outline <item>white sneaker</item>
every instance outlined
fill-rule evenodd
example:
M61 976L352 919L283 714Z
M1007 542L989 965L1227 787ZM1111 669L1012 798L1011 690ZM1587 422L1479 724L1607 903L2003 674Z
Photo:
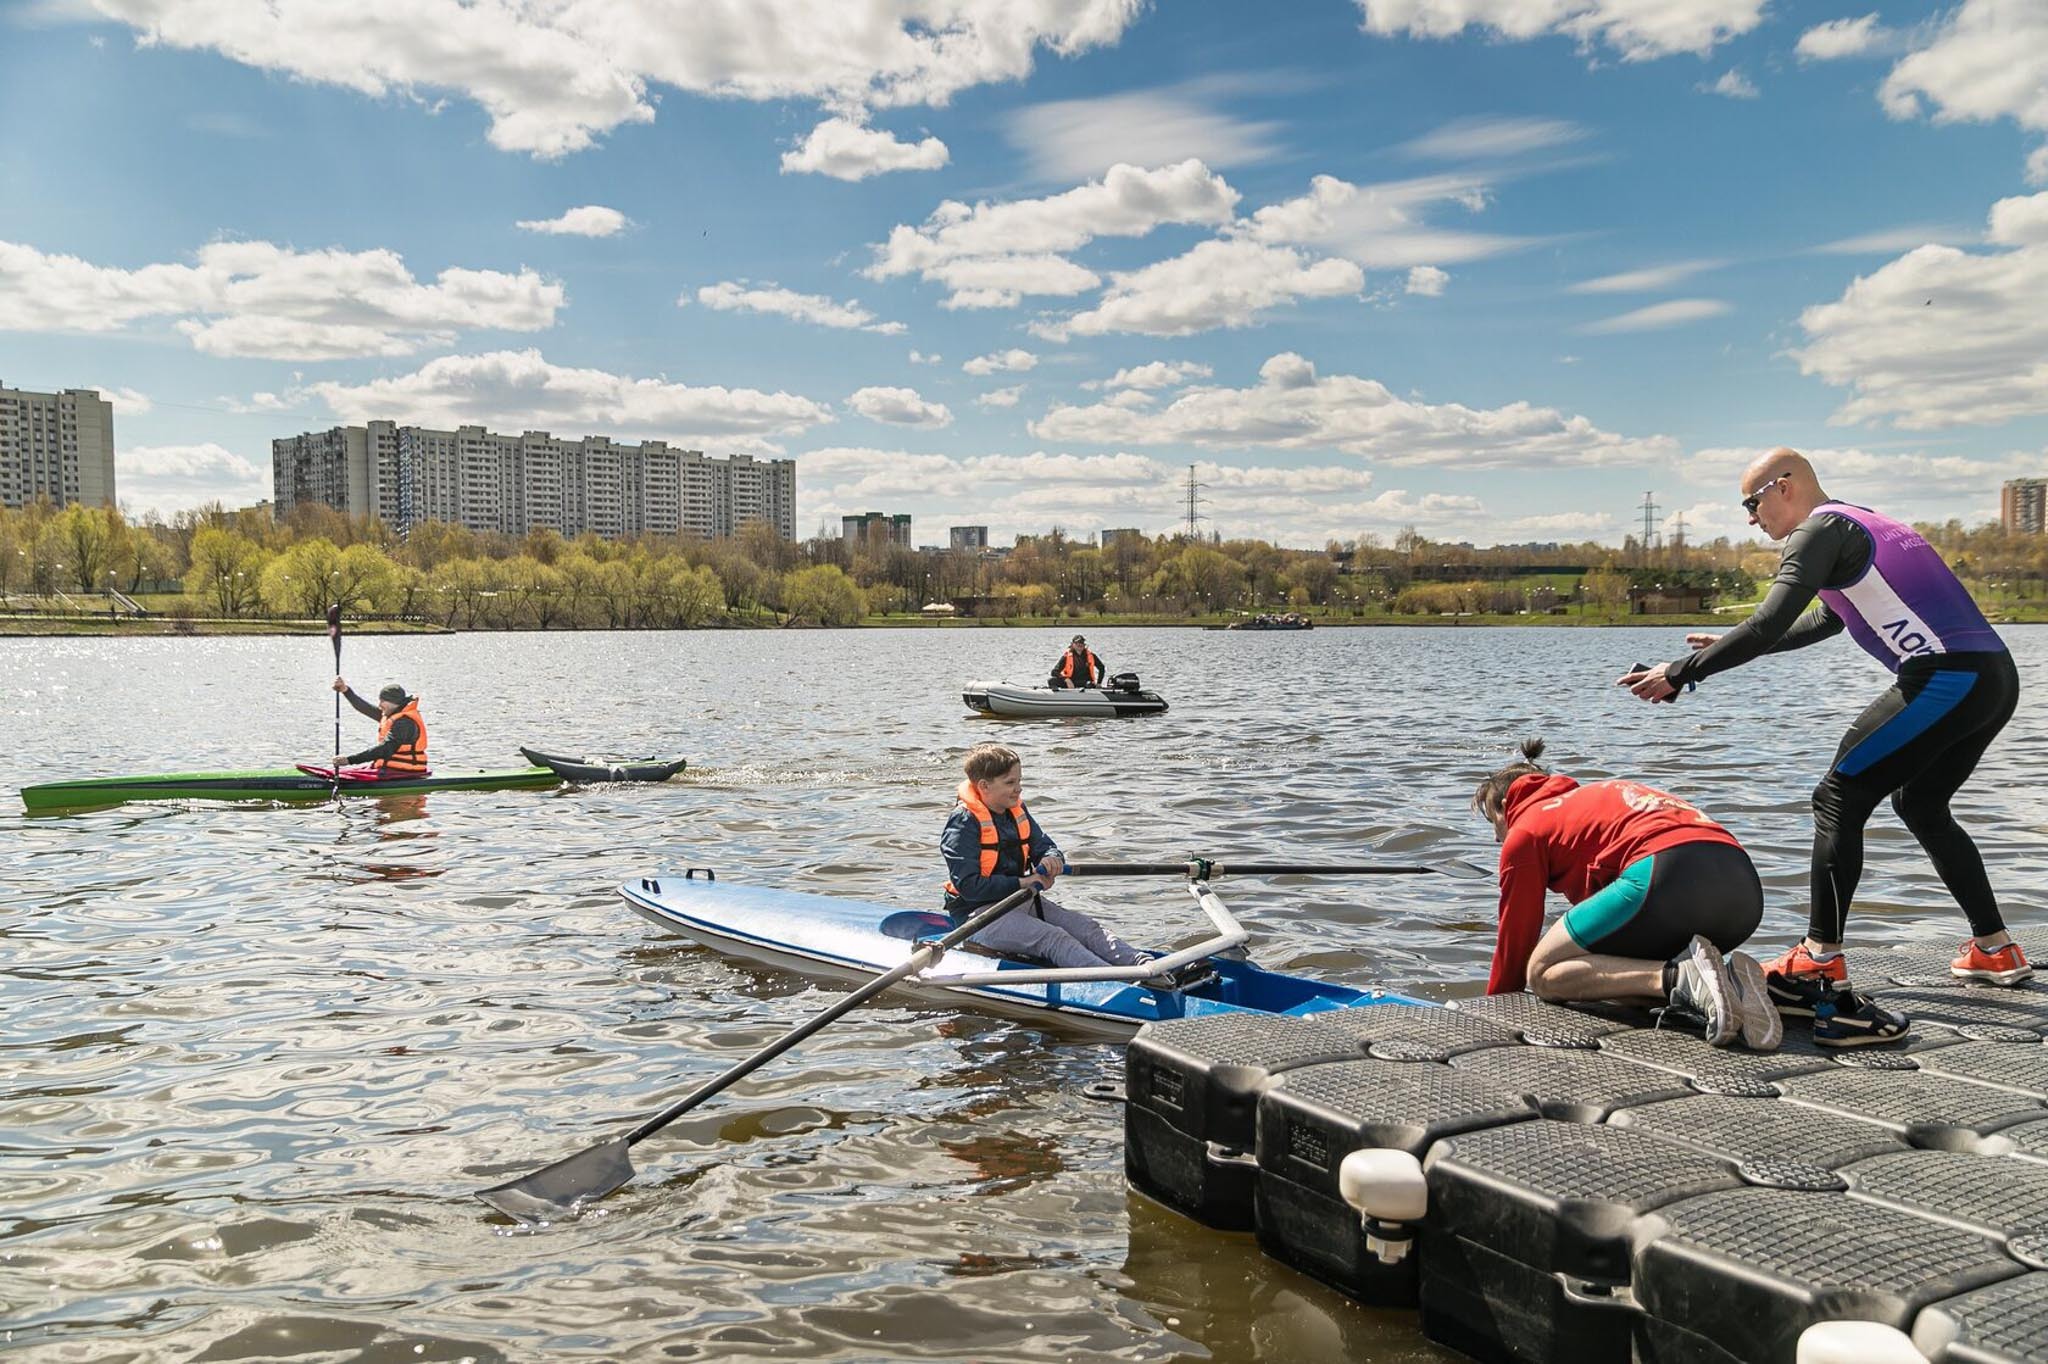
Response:
M1742 1025L1730 973L1718 949L1702 935L1695 935L1684 953L1674 959L1677 977L1668 997L1668 1008L1673 1012L1702 1024L1706 1041L1713 1046L1728 1046L1739 1038Z
M1766 1052L1776 1050L1784 1037L1782 1019L1770 996L1762 967L1754 958L1739 950L1728 953L1724 960L1733 984L1743 1043L1748 1050Z

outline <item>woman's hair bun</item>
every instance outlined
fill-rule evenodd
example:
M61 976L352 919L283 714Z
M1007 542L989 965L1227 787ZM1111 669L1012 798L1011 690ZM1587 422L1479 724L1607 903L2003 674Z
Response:
M1545 741L1541 738L1527 738L1520 744L1520 751L1525 761L1535 764L1540 759L1545 748Z

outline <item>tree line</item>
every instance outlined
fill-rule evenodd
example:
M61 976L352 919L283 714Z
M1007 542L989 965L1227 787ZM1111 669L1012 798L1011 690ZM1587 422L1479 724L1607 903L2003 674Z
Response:
M334 600L352 614L412 619L462 628L676 628L749 623L847 625L875 616L915 614L928 603L950 603L964 615L1006 619L1105 616L1170 619L1281 609L1340 615L1626 611L1631 591L1691 587L1713 600L1746 601L1777 564L1769 546L1723 539L1673 550L1583 543L1487 547L1433 541L1409 529L1386 541L1371 533L1313 550L1286 549L1262 541L1123 535L1100 547L1054 531L1022 538L1007 554L919 551L824 536L793 543L756 524L730 539L563 537L545 529L518 538L426 522L402 538L374 519L356 519L322 506L300 506L280 522L261 511L207 508L132 522L114 508L0 508L0 595L12 598L121 592L164 614L232 618L318 618ZM1950 524L1921 528L1965 578L1985 592L2039 596L2048 573L2048 537Z

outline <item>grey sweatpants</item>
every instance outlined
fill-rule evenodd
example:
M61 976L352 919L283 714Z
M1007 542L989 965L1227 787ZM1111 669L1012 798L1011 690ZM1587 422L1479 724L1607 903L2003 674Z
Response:
M1137 964L1146 956L1114 936L1085 914L1067 909L1041 896L1035 901L1018 906L972 937L974 943L1000 953L1017 953L1045 960L1060 968Z

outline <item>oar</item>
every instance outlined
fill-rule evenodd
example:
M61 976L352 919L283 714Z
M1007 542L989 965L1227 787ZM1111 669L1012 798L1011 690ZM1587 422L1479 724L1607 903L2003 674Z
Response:
M946 949L956 946L1038 893L1028 887L980 911L938 939L921 944L902 965L884 973L621 1136L594 1146L508 1182L478 1191L476 1197L521 1221L538 1222L569 1214L582 1204L603 1197L629 1182L634 1174L628 1149L669 1124L881 992L935 964Z
M1404 864L1375 863L1337 864L1296 864L1230 863L1204 858L1192 858L1184 862L1068 864L1062 874L1073 876L1180 876L1195 880L1216 880L1227 874L1235 876L1399 876L1437 874L1460 879L1492 879L1492 871L1458 859L1428 863Z
M334 742L331 751L333 766L333 789L330 796L338 798L340 775L339 757L341 744L341 693L336 692L334 699ZM338 677L341 673L341 604L335 601L328 609L326 618L335 661L335 672Z

